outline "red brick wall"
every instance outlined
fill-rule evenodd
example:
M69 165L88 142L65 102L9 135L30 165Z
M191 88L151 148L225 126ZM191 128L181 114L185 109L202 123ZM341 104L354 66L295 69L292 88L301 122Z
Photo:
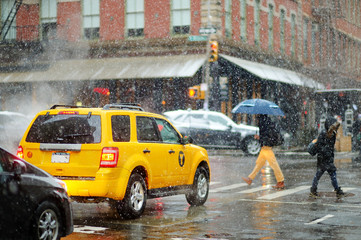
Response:
M81 2L76 1L78 2L59 2L57 11L58 17L58 24L61 26L58 26L58 35L60 38L64 38L70 41L77 41L81 39L82 34L81 11Z
M248 44L252 46L254 45L255 38L254 33L254 7L249 5L247 5L247 11L246 9L247 14L247 18L246 16L247 22L247 36Z
M100 40L116 40L124 38L125 18L125 6L124 1L114 0L102 0L100 3Z
M238 1L232 1L232 38L237 41L240 41L240 23L241 19L240 12L240 2Z
M23 4L19 9L19 10L16 17L17 33L17 39L23 41L30 41L37 40L39 37L39 6L38 4L34 4L28 5Z
M145 38L163 38L169 36L170 28L170 0L158 0L156 1L144 1L145 20L145 24L144 29Z
M191 0L191 27L190 32L191 30L191 35L198 35L199 28L201 27L201 0Z

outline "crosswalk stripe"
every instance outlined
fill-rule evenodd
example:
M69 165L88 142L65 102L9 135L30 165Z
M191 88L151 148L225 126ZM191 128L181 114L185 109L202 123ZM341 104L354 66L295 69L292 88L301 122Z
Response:
M265 185L267 186L263 186L249 189L237 192L240 193L252 193L264 190L270 189L271 185Z
M213 189L209 191L209 192L213 193L223 191L237 188L246 186L248 184L244 183L238 183L240 184L235 184L226 186Z
M219 182L210 182L211 187L213 185L215 185L221 183Z
M270 194L263 196L262 196L256 199L265 200L270 200L281 197L295 193L303 190L308 189L311 187L309 186L300 186L293 189L290 189L279 191L275 193Z
M78 233L95 234L100 231L102 232L108 229L108 228L103 227L87 226L74 225L74 230L72 231Z
M329 218L331 218L335 216L333 215L329 214L325 216L321 218L320 218L308 223L305 223L305 225L311 225L316 224L325 220Z

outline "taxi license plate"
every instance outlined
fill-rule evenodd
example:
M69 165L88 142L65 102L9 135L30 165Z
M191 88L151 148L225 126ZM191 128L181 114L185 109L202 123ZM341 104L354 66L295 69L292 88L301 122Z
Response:
M68 153L57 152L52 154L51 162L54 163L69 163L70 155L69 153Z

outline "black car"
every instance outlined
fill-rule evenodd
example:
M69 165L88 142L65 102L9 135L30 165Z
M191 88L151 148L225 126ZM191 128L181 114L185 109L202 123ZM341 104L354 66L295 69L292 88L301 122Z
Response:
M259 129L258 127L242 124L237 124L230 119L229 117L222 113L213 111L195 110L178 110L174 111L170 111L163 113L183 135L191 136L195 144L208 148L242 149L246 154L255 155L259 153L261 147L259 141L255 139L255 135L259 135Z
M73 230L73 220L71 207L66 189L65 183L53 177L44 171L8 152L0 147L0 239L50 239L55 240L70 234Z

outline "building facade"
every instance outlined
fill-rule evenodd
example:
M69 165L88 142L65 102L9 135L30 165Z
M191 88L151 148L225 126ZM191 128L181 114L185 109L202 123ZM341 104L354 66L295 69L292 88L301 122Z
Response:
M0 62L1 109L25 111L42 109L56 103L92 105L100 105L111 102L140 102L146 110L160 112L181 108L202 108L205 100L201 99L190 99L187 94L188 87L203 84L209 91L209 107L228 114L237 103L248 98L261 97L277 102L288 116L285 124L293 133L301 126L315 126L317 119L313 98L315 90L359 87L361 80L361 0L355 0L203 0L1 0L1 27ZM209 64L209 40L218 41L218 60ZM252 122L249 116L231 116L239 122ZM16 12L13 6L19 6Z

